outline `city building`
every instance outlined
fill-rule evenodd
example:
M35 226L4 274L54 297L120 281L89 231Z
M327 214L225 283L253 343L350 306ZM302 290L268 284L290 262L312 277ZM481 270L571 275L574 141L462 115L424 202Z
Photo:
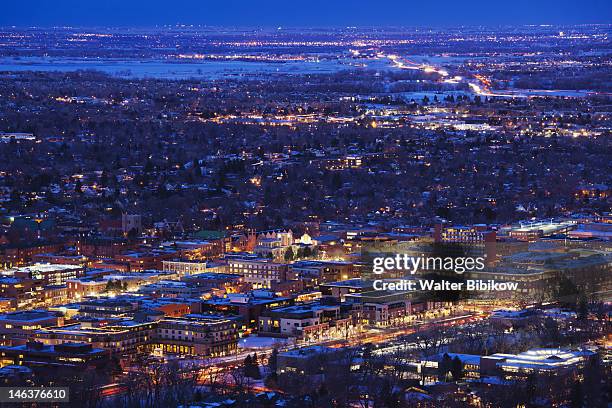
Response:
M143 231L142 222L142 216L138 214L131 214L123 213L121 219L121 227L123 234L127 235L129 234L138 235Z
M211 289L203 286L199 286L191 281L185 281L163 280L155 283L144 285L139 288L138 292L144 294L154 297L171 298L201 298L210 293Z
M0 346L0 365L3 367L8 365L25 366L33 368L53 369L64 368L68 368L76 370L81 370L89 368L97 368L102 367L108 364L110 360L110 354L105 350L93 347L92 344L84 343L67 342L62 344L48 345L35 341L30 341L25 344L16 346Z
M487 356L465 354L445 353L439 354L430 359L421 361L417 369L427 379L435 381L440 374L438 367L439 363L446 354L452 359L456 357L463 363L463 368L468 378L480 378L490 376L498 377L505 380L524 378L531 374L540 375L549 374L565 378L571 373L584 366L585 363L596 356L595 352L587 350L570 350L554 348L552 349L533 349L517 354L509 354L497 353Z
M346 301L353 304L353 308L357 321L364 325L381 326L386 326L401 325L410 321L410 315L412 314L411 303L408 292L394 291L369 291L371 292L354 293L345 295Z
M520 298L540 301L552 298L559 285L560 279L567 278L578 286L594 292L600 291L604 292L612 289L609 279L609 275L612 270L612 254L606 251L577 248L573 249L553 247L542 250L534 250L516 253L502 258L499 264L494 267L471 271L469 275L471 279L492 280L503 282L514 282L518 283L517 289L503 294L506 298ZM498 292L487 293L492 297L503 295ZM483 292L482 297L488 294Z
M216 297L202 301L202 313L206 313L221 314L231 316L241 316L245 325L244 330L258 330L259 318L263 311L274 308L292 305L295 301L290 297L277 297L274 293L266 291L254 291L250 293L240 294L229 294L224 297Z
M24 311L0 314L0 340L2 345L7 346L12 346L24 344L32 336L33 332L44 327L63 326L64 318L55 313L42 310L32 310L30 311Z
M292 373L306 375L315 375L322 374L321 370L323 363L328 363L342 358L343 354L342 350L316 345L313 346L303 347L296 349L282 352L278 354L277 361L277 372L279 375L287 373Z
M256 244L253 251L260 256L276 259L282 259L286 251L293 245L294 241L293 232L290 230L273 230L269 231L264 231L257 233L256 240Z
M295 262L289 265L288 274L289 278L308 282L310 286L316 286L321 283L334 282L351 279L355 277L355 272L352 263L339 261L308 261L304 260Z
M166 260L162 262L162 270L171 272L175 273L180 276L202 273L207 272L207 263L202 261L175 261L177 260L167 261Z
M2 275L7 276L12 276L16 278L23 278L41 281L43 285L63 285L70 279L75 279L85 275L85 268L80 265L52 264L34 264L34 265L15 268L2 271Z
M236 351L238 340L238 326L235 321L228 319L214 319L202 317L184 317L180 318L165 318L158 323L153 340L152 348L167 354L175 354L214 357L224 356Z
M249 283L256 289L265 288L271 288L273 282L281 282L287 280L287 275L288 265L283 263L276 263L269 259L256 257L245 257L241 258L232 258L228 259L228 273L243 276L244 282Z
M434 242L441 244L447 244L445 248L452 248L453 245L458 245L463 256L484 257L487 265L494 265L497 259L497 232L486 225L480 224L469 226L449 226L440 224L436 224L433 232Z
M350 305L329 305L316 302L270 309L263 312L259 319L259 334L286 337L295 337L306 342L313 341L319 341L324 338L333 339L344 339L356 333L357 329L354 325Z
M372 281L356 278L354 279L344 280L335 282L323 283L319 285L321 291L323 296L330 296L343 301L345 300L347 295L371 291L373 290L373 285Z
M510 237L520 240L533 242L540 238L557 234L567 233L576 228L577 226L576 222L572 221L564 221L556 222L553 220L548 221L540 221L519 223L519 225L511 227L507 232Z
M101 278L84 277L79 279L69 279L66 284L68 292L67 295L69 299L79 299L85 297L98 295L106 289L109 281L105 279Z
M191 275L183 276L182 280L196 287L206 290L220 289L227 293L237 293L244 292L247 286L244 282L244 278L241 276L236 274L218 273L199 273Z
M157 249L153 250L131 251L115 255L113 260L128 265L128 270L134 272L139 272L147 270L161 270L163 261L166 260L171 259L177 256L177 250L169 249L162 250Z
M85 322L70 324L63 326L42 328L34 333L34 339L47 345L57 345L78 342L90 344L92 347L107 350L114 354L130 354L144 351L146 347L151 341L157 326L157 321L147 321L141 322L128 319L112 322L108 324L98 324L89 322Z
M43 242L41 243L23 243L11 245L0 245L0 266L7 268L17 267L25 265L31 262L34 258L34 256L47 253L53 253L59 251L63 245L57 243Z

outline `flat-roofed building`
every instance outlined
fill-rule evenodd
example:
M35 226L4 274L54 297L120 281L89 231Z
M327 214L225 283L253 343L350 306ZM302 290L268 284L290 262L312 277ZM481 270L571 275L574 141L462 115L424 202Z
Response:
M145 285L140 287L139 292L154 297L183 298L200 298L210 290L204 287L198 286L190 282L168 280L164 280L154 283Z
M41 295L41 302L45 307L52 306L64 303L68 300L68 292L66 284L61 284L59 285L48 285L44 286Z
M308 304L303 304L272 309L264 311L259 319L259 333L285 337L295 337L308 341L315 341L324 338L347 338L355 332L352 316L352 309L350 305L332 304L326 304L319 302L313 302Z
M8 365L27 366L33 368L53 369L62 368L71 368L77 370L101 367L108 363L110 359L110 355L108 351L94 347L90 344L84 343L68 343L53 345L46 345L40 342L35 341L31 341L25 344L16 346L0 346L0 365L4 367Z
M29 311L24 311L0 314L0 341L2 345L10 346L24 344L34 331L45 327L58 326L63 324L64 319L57 314L43 310L33 310Z
M153 342L153 349L160 349L163 353L215 357L227 355L236 351L238 340L238 324L232 319L217 319L202 317L183 317L181 318L166 318L158 322Z
M200 273L198 274L184 276L182 280L192 285L206 290L221 289L226 293L240 293L245 286L243 277L236 274L214 273Z
M456 226L444 226L437 224L434 230L434 236L435 242L454 243L479 244L485 242L495 242L496 238L496 231L491 229L486 225Z
M497 259L497 231L484 224L478 224L467 226L449 226L436 224L433 232L434 241L438 244L442 244L444 249L451 252L456 249L459 255L466 255L476 257L484 257L487 265L494 265Z
M288 265L283 263L276 263L269 259L256 257L244 257L242 258L232 258L228 259L228 273L240 275L244 277L244 281L253 285L254 289L263 288L272 288L272 282L282 282L286 280Z
M129 265L129 271L138 272L148 270L158 270L162 268L162 262L176 257L177 255L177 251L172 249L167 249L163 250L155 250L131 251L113 256L115 261Z
M332 282L351 279L355 277L355 271L352 263L339 261L299 261L289 265L288 274L292 279L297 279L309 283L315 287L321 283Z
M470 271L468 276L472 279L493 280L501 282L515 282L519 284L516 290L504 292L503 297L519 297L538 301L550 299L558 286L560 279L566 278L589 291L596 292L604 292L612 289L609 277L612 270L612 253L598 250L582 249L557 249L553 248L549 250L538 250L519 252L503 258L501 262L496 267ZM500 296L501 292L490 293L491 297ZM488 293L481 293L482 297Z
M394 291L371 291L366 292L350 294L346 296L347 301L352 303L355 316L359 322L366 325L381 326L389 326L406 324L412 312L411 305L408 292Z
M571 238L590 239L598 239L606 241L612 241L612 223L588 223L586 224L580 224L576 229L569 232L567 236Z
M356 277L355 279L343 280L335 282L321 283L320 288L323 296L331 296L344 302L346 296L350 294L360 293L373 290L373 285L372 281L364 280Z
M101 293L107 288L108 280L103 279L99 278L93 278L85 277L78 279L71 279L67 281L67 295L69 299L78 299L89 296L93 296L97 295Z
M303 347L279 353L277 359L277 374L293 373L305 375L310 375L321 374L321 370L322 366L342 357L344 353L343 349L338 349L315 345L317 346Z
M511 354L497 353L486 356L451 353L441 353L419 363L417 370L422 373L425 378L434 381L441 375L439 367L445 354L452 359L457 358L462 362L465 375L470 378L498 377L507 380L526 377L530 375L552 375L562 378L569 378L573 372L584 366L586 362L595 357L597 353L587 350L573 350L553 348L545 348L541 349L533 349L517 354Z
M54 252L61 250L62 246L61 244L53 243L48 243L40 243L28 244L30 243L15 245L0 245L0 266L7 267L11 267L22 266L32 262L34 256L38 254Z
M517 354L509 354L497 353L490 356L485 356L481 357L481 372L488 374L500 373L500 375L507 379L523 377L532 373L540 374L547 373L551 373L558 376L564 376L583 366L586 361L597 356L595 352L587 350L567 350L555 348L547 348L545 349L533 349Z
M174 273L181 277L184 276L205 273L225 273L227 270L227 264L218 262L190 260L164 260L162 264L163 271Z
M218 239L216 240L208 240L170 241L162 243L163 247L177 250L181 259L192 259L197 260L206 258L217 257L225 252L225 239Z
M79 303L79 314L83 316L103 319L114 318L121 318L131 316L138 311L140 305L136 302L119 298L101 298L84 301Z
M492 312L489 318L492 323L499 324L500 326L513 327L518 327L527 325L543 313L538 309L530 308L529 309L517 310L496 310Z
M208 313L223 314L229 316L240 316L244 324L244 330L257 330L259 318L263 311L273 308L292 305L294 302L293 298L287 297L279 297L272 293L261 293L265 291L253 291L252 293L244 294L230 294L225 297L215 297L202 302L202 313Z
M108 350L112 353L121 354L128 354L143 351L150 342L157 326L157 322L146 321L142 322L131 320L122 320L110 324L98 326L94 324L84 322L58 327L49 327L38 330L34 333L34 339L48 345L55 345L67 343L80 342L91 344L93 347Z
M162 263L162 270L166 271L170 271L180 276L202 273L206 272L207 268L206 262L200 261L186 261L164 260Z
M42 254L38 254L33 256L33 261L37 263L59 264L76 265L86 265L88 261L87 257L80 255L60 255L52 253L44 253Z
M5 277L0 277L0 296L4 299L9 299L9 306L10 310L26 309L35 306L39 298L43 288L42 282L27 278Z
M60 285L64 284L70 279L75 279L85 275L85 268L81 265L57 264L34 264L34 265L10 269L6 271L3 271L3 275L11 275L17 278L27 278L41 281L45 285Z
M77 242L77 252L89 258L96 259L113 258L114 256L122 253L129 249L133 248L137 243L131 242L124 238L98 238L94 239L88 239Z
M576 228L578 224L574 221L557 221L551 220L549 221L543 221L527 222L521 223L517 226L511 227L508 232L509 236L518 240L527 241L535 241L542 237L549 236L556 234L566 233Z

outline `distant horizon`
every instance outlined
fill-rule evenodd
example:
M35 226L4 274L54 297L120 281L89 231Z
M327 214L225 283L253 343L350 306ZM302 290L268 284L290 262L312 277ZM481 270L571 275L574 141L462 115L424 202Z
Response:
M433 2L402 0L381 0L375 3L365 0L314 0L300 4L279 0L269 0L259 3L246 0L227 0L223 2L200 0L175 0L169 7L167 2L160 0L111 0L83 2L76 0L25 0L6 4L0 17L0 27L132 27L137 28L167 26L176 24L223 27L274 27L278 26L297 27L388 27L432 27L530 25L548 24L553 25L608 24L612 21L612 7L607 0L515 0L511 3L502 2L494 3L484 0L474 0L463 2L452 0L440 0Z
M468 28L472 29L479 28L483 29L510 28L527 28L531 27L535 28L558 27L594 27L596 26L612 28L612 23L566 23L496 24L468 24L426 25L398 25L394 24L382 25L297 25L240 25L218 24L192 24L176 23L174 24L146 25L32 25L0 24L0 29L115 29L119 30L128 29L140 30L147 29L203 29L262 30L278 31L303 29L340 30L344 29L346 30L353 29L357 30L376 29L384 30L395 29L453 29Z

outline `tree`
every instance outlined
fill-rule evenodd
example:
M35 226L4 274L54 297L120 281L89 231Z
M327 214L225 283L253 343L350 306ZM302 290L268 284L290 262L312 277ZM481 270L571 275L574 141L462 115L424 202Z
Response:
M292 247L290 246L285 253L284 257L285 261L292 261L294 258L294 253Z
M272 351L270 356L268 360L268 368L269 368L271 372L276 372L277 368L278 360L278 355L279 353L277 348L274 348Z
M105 291L113 291L118 290L118 291L122 290L123 287L121 281L118 281L108 280L105 289Z
M133 240L138 236L138 230L137 232L136 228L133 228L129 230L127 234L128 239Z
M271 372L265 379L264 384L269 388L274 388L278 387L278 376L276 372Z
M568 278L564 276L560 279L558 287L556 292L556 296L557 300L569 307L575 308L576 302L579 291L576 285Z
M448 375L451 371L452 370L453 362L450 356L446 353L445 353L442 358L438 365L438 378L443 381L447 379Z
M331 186L333 190L337 190L341 188L342 186L342 180L341 176L338 172L334 172L331 179Z
M457 357L459 356L455 356L452 361L451 368L451 373L454 381L456 381L460 380L463 376L463 365L462 361Z
M226 177L225 170L226 169L222 168L218 170L217 177L217 188L218 190L222 189L225 185L226 181Z
M589 310L588 309L588 303L586 297L584 293L582 293L579 299L577 307L577 318L580 320L586 320L588 317Z
M572 386L572 388L570 392L570 403L571 408L582 408L583 406L584 395L582 390L582 386L580 382L581 381L575 380Z
M557 322L549 317L544 320L543 325L543 329L544 339L546 343L551 342L557 341L559 337L559 326Z
M583 379L582 389L584 397L583 406L594 407L606 407L609 399L609 395L606 395L609 390L608 384L610 384L610 373L604 367L599 356L595 356L586 363L583 371L584 381Z
M249 371L249 370L252 366L252 359L250 354L248 355L247 355L243 362L243 366L245 374L246 375L248 375Z
M531 402L536 398L537 392L537 381L538 381L536 376L533 372L528 374L525 385L524 396L526 400L526 402L530 403Z
M306 258L310 257L312 254L312 248L311 250L310 246L305 246L303 250L303 257Z
M244 376L249 377L255 379L260 379L261 377L259 366L256 353L252 355L254 356L248 355L246 357L243 364Z
M297 259L301 259L304 258L304 249L303 247L299 247L295 256Z
M251 367L252 373L251 378L257 379L261 379L261 375L257 355L256 353L253 354L252 363L252 369Z
M104 170L101 175L100 178L100 182L99 182L101 186L105 187L108 185L109 179L108 174L106 170Z
M149 173L153 171L154 170L154 166L150 158L148 158L143 170L145 173Z

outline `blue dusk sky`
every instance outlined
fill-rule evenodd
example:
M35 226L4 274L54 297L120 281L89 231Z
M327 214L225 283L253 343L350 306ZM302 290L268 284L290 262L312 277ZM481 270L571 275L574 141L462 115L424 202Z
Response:
M130 26L141 27L171 24L186 24L228 26L337 26L447 26L470 25L608 23L612 23L612 0L382 0L294 0L290 1L270 0L50 0L1 0L0 26Z

